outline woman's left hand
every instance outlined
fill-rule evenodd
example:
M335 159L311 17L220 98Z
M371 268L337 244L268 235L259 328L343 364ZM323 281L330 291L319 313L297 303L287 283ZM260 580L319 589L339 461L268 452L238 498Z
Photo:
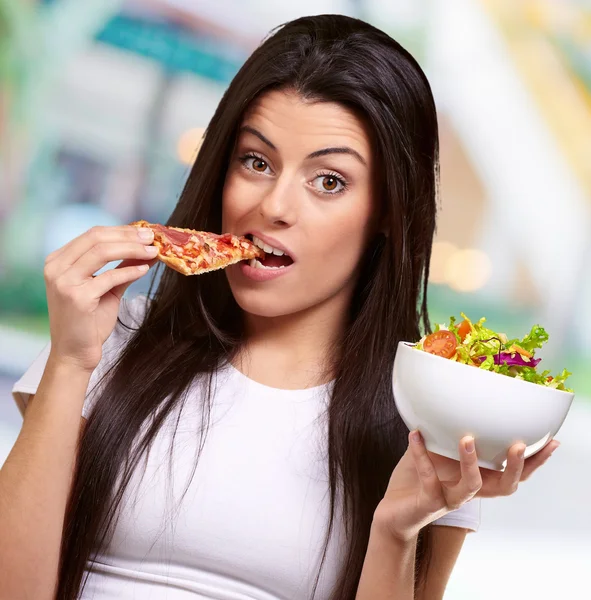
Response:
M387 490L374 515L374 521L388 530L398 539L405 541L417 536L420 529L431 522L456 509L475 497L494 497L511 495L516 491L520 482L525 480L545 462L559 445L554 439L536 454L524 460L525 444L515 444L509 450L506 469L502 472L479 468L473 439L469 437L463 438L459 443L460 461L455 460L428 452L419 431L410 432L408 449L393 471Z

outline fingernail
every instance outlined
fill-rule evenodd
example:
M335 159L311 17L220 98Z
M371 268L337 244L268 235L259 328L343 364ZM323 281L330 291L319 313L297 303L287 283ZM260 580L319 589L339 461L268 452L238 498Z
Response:
M411 434L411 440L415 443L420 443L421 441L421 435L419 431L417 430L418 431L413 431Z
M156 256L158 253L158 249L154 246L145 246L145 249L148 254L152 256Z
M149 241L153 239L154 235L153 231L151 229L147 228L140 228L138 231L138 235L141 239L145 241Z
M521 447L517 454L519 459L523 459L524 457L526 447Z
M474 440L473 438L469 438L465 443L465 448L468 453L473 453L475 449L475 445Z
M149 267L149 265L141 265L136 268L141 272L145 272L148 271Z

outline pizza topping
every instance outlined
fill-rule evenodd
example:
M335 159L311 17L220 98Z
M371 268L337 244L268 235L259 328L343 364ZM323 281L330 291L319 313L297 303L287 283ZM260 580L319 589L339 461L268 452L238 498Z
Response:
M173 245L181 246L185 246L189 242L193 236L189 233L175 230L171 228L157 224L153 226L163 237Z
M213 234L213 237L217 239L222 242L227 242L232 243L234 237L232 234L226 233L228 234L220 234L222 235Z

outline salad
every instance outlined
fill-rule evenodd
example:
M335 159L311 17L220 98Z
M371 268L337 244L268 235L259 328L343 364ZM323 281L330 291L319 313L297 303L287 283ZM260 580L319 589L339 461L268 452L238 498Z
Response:
M423 337L414 347L419 350L461 363L563 391L573 392L565 386L566 379L571 375L565 368L560 374L552 376L548 370L540 372L538 368L541 358L535 358L535 350L542 347L549 337L544 328L536 324L523 339L509 339L505 334L492 331L484 326L487 319L483 318L473 324L465 314L461 313L463 320L457 325L455 317L451 317L449 326L443 325L436 325L434 332Z

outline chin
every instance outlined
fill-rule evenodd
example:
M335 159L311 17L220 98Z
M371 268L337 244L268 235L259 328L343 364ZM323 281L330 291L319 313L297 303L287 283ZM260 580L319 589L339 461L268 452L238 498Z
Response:
M230 285L234 299L239 306L244 312L255 316L267 318L276 318L299 312L309 306L299 306L292 300L287 302L276 294L270 293L260 290L245 290L237 289L232 284Z
M247 280L233 267L229 267L226 272L231 292L236 302L245 313L264 318L277 318L304 312L314 307L322 305L336 297L344 288L319 290L313 282L293 279L288 274L284 280L279 279L274 282L269 282L269 285L251 282Z

